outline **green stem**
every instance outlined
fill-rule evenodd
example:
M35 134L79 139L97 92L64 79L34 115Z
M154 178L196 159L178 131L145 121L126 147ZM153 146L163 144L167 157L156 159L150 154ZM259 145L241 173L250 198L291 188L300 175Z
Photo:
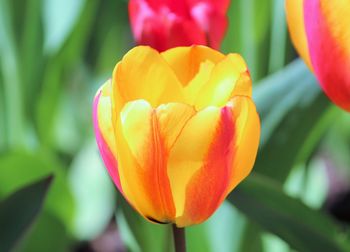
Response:
M177 228L175 224L174 223L172 227L173 229L174 242L175 248L175 252L186 252L186 246L185 233L185 229L183 228Z

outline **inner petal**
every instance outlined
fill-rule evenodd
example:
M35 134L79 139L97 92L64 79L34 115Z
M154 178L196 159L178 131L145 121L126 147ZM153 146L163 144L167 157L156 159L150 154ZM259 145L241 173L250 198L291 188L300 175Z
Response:
M173 220L175 212L166 166L168 152L163 138L159 133L159 125L155 111L146 100L137 100L126 104L121 113L117 128L117 143L119 168L122 185L125 194L131 203L142 215L151 220L167 223Z
M229 54L213 68L209 81L207 82L196 96L196 99L194 104L197 110L199 110L207 106L216 106L220 107L225 105L233 96L240 95L246 96L250 97L252 93L252 88L251 79L244 60L240 55L236 54Z
M182 102L183 100L182 87L173 71L157 51L148 46L138 46L129 51L123 58L121 62L115 67L113 74L113 91L116 104L121 108L122 108L124 104L130 101L141 99L147 100L154 108L163 103L176 102Z
M173 48L161 53L162 56L165 60L170 66L183 86L187 86L190 82L197 74L200 69L202 62L209 61L213 62L215 64L222 60L225 56L219 52L207 47L195 45L190 47L181 47Z
M188 83L188 85L184 87L184 92L186 99L186 101L190 104L194 104L194 102L199 92L203 87L209 80L213 69L215 65L214 63L208 60L207 60L199 64L200 65L199 70L192 80Z

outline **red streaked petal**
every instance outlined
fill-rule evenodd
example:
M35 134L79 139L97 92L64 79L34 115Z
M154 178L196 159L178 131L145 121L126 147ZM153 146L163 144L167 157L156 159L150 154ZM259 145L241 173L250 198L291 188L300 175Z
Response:
M334 103L346 110L350 111L350 34L349 30L350 22L348 17L350 12L350 5L343 4L344 1L332 0L332 1L308 0L304 0L304 13L307 38L310 52L310 56L314 71L324 91ZM349 25L345 25L347 21Z
M158 222L170 222L174 219L175 211L166 166L166 162L168 154L164 141L159 133L159 125L156 115L156 111L151 107L149 103L143 100L137 100L126 104L121 113L117 128L117 139L119 168L123 189L126 196L134 207L144 216L150 220Z
M250 98L242 96L236 96L230 101L231 112L235 121L236 137L234 143L235 153L234 158L232 163L232 167L230 175L230 184L227 193L233 190L251 171L253 167L256 157L258 149L260 137L260 120L254 102Z
M312 66L311 64L309 52L307 40L305 28L304 17L304 11L303 4L304 0L286 0L285 3L286 17L291 39L296 49L312 72Z
M179 135L170 151L168 162L168 172L175 205L176 207L176 218L183 216L186 198L186 187L193 176L202 166L205 158L214 136L220 115L220 109L215 107L210 107L198 112L189 119Z
M223 107L220 112L220 117L217 126L208 151L202 163L202 167L194 173L187 185L186 190L186 198L183 215L177 218L176 223L179 226L185 226L203 222L205 220L214 212L224 199L229 182L230 171L234 150L231 143L235 136L235 127L231 112L228 107Z
M231 102L220 110L220 117L216 125L215 134L211 137L212 141L199 169L195 172L187 184L186 193L186 200L183 215L176 219L177 226L186 226L202 222L212 215L222 202L230 191L244 178L248 175L252 168L254 163L258 147L260 132L260 122L254 104L249 97L238 96L233 98Z

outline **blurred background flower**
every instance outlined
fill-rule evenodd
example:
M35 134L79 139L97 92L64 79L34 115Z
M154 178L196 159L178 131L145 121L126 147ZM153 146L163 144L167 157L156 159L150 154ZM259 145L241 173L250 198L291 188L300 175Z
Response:
M228 22L226 14L230 0L181 0L173 1L169 0L165 1L159 0L131 0L129 3L129 12L132 31L136 42L141 45L149 45L158 50L163 51L178 46L189 46L193 44L207 45L215 49L219 49L227 28Z
M0 236L0 252L15 246L17 251L163 251L172 246L168 227L147 223L132 210L119 196L100 159L92 128L92 102L96 91L110 76L111 71L124 54L134 46L128 15L128 1L120 0L99 1L95 0L0 0ZM253 99L261 117L262 129L260 149L253 172L240 184L211 218L202 224L187 229L188 251L199 251L349 251L349 224L350 146L349 115L333 105L321 92L313 75L295 53L287 31L283 0L233 0L227 12L229 26L221 47L222 53L238 52L246 59L254 85ZM50 186L46 177L55 174Z
M350 67L350 6L349 2L340 0L329 1L317 0L287 0L286 5L287 17L290 30L293 41L300 54L315 74L322 88L332 101L340 107L350 112L350 75L349 71Z

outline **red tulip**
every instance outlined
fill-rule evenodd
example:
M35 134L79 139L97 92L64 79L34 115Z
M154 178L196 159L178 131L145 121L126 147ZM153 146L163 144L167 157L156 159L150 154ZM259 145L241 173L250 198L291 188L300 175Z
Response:
M215 49L219 49L227 27L228 21L226 15L229 4L229 0L179 0L175 1L167 0L129 0L129 12L132 30L136 42L141 45L148 45L160 51L163 51L178 46L188 46L194 44L206 45Z

